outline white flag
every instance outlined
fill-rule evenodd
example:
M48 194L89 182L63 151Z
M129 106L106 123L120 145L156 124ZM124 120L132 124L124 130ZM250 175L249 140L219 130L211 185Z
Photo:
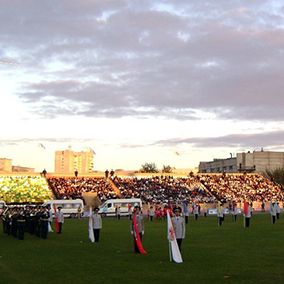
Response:
M170 256L170 260L176 263L181 263L183 262L181 254L177 243L175 234L171 218L168 209L167 212L167 231L169 243Z
M92 212L92 207L90 207L89 214L89 223L88 227L89 233L89 238L91 242L94 242L95 241L94 236L93 227Z

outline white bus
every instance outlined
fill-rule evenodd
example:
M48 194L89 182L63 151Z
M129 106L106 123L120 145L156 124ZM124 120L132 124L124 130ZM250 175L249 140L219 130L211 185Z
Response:
M56 208L61 207L63 208L61 210L65 217L76 217L80 214L81 217L83 215L84 207L83 201L80 199L77 199L73 200L50 200L43 203L43 206L45 206L49 205L52 211L52 215L54 216L54 205Z
M138 205L139 206L142 208L142 202L140 198L131 198L127 199L110 199L106 201L100 206L99 213L103 215L101 216L115 216L116 214L116 208L119 207L120 209L120 215L123 216L128 216L129 214L129 208L130 206L133 211L134 206Z

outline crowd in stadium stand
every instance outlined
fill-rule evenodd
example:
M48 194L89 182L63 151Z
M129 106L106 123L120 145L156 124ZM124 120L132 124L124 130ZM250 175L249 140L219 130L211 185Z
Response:
M109 181L104 178L100 178L82 177L78 178L74 177L48 177L47 181L56 199L81 199L83 194L87 192L92 192L97 194L101 201L104 201L111 198L117 198L117 194L113 189Z
M170 176L157 176L149 178L139 178L135 177L131 178L121 178L117 177L113 180L115 184L121 192L121 196L125 198L141 198L144 202L151 203L166 203L170 200L174 200L176 202L181 202L184 200L199 202L213 202L217 199L208 192L204 186L195 178L174 178Z
M267 202L273 200L284 200L284 195L281 187L270 180L266 178L259 174L210 174L208 175L198 175L199 179L206 188L219 200L226 202L234 201L239 202L243 200L257 201L262 202L262 201Z
M47 183L45 178L37 176L32 177L28 176L0 176L0 199L4 200L8 203L38 203L50 199L74 199L81 198L84 193L91 192L95 192L102 202L108 199L115 198L141 198L144 203L155 204L166 204L170 201L181 203L186 200L190 203L213 203L219 200L226 203L233 202L240 202L246 200L260 202L269 202L273 200L284 201L283 189L272 181L259 174L191 174L186 177L159 176L147 177L97 177L47 177Z

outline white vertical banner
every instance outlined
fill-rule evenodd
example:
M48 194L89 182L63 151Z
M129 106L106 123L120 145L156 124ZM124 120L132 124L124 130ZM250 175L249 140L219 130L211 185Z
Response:
M174 229L170 215L168 209L167 211L167 231L169 243L170 256L170 260L176 263L181 263L183 262L181 254L177 243L175 234Z
M88 224L89 238L91 242L94 242L95 241L94 236L93 227L92 212L92 208L90 205L89 214L89 226Z

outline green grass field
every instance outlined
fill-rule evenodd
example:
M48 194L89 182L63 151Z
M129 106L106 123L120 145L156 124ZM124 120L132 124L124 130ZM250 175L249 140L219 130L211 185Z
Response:
M175 283L277 283L284 283L284 217L274 225L270 224L269 214L259 214L253 216L251 227L247 229L243 228L241 216L237 223L233 223L230 217L227 217L222 227L218 227L215 217L201 218L196 222L190 217L190 222L187 226L186 238L183 243L183 264L169 263L168 242L166 236L166 221L145 222L145 234L143 244L149 255L134 255L132 246L133 241L129 231L130 225L127 219L116 220L111 218L104 218L100 244L88 242L87 220L66 220L62 235L51 233L46 241L26 234L24 242L0 233L0 284L35 283Z

